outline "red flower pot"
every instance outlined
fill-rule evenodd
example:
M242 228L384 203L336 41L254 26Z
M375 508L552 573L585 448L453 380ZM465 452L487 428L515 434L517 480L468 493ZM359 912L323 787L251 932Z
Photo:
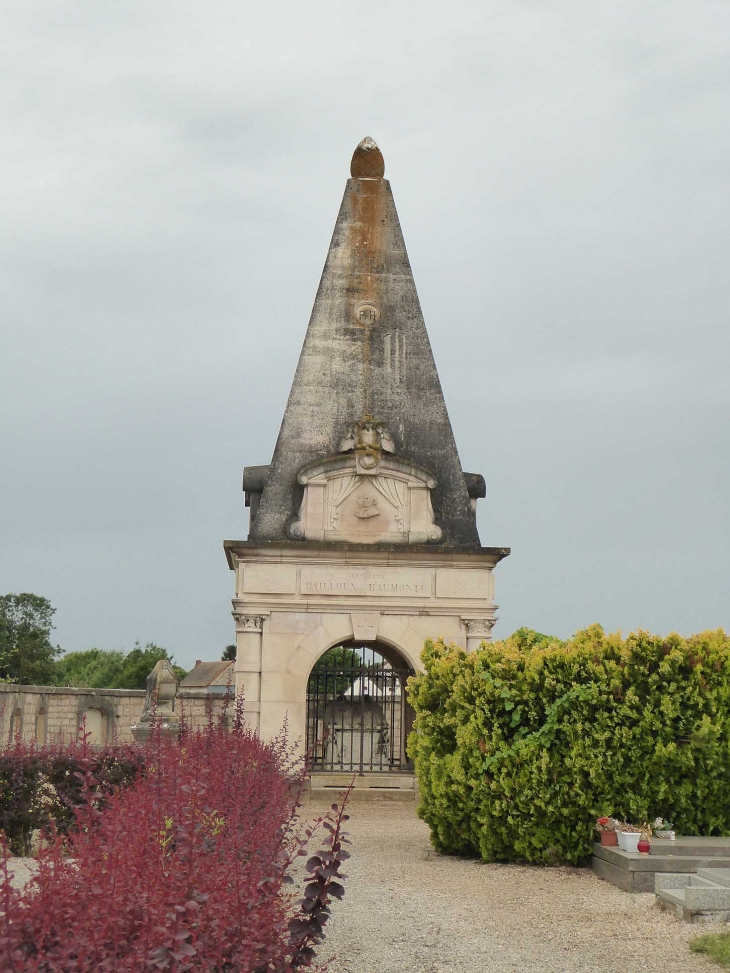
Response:
M638 841L637 849L639 853L649 853L651 846L650 842L646 839L642 839Z
M603 831L599 832L602 846L617 846L618 842L617 833L614 831Z

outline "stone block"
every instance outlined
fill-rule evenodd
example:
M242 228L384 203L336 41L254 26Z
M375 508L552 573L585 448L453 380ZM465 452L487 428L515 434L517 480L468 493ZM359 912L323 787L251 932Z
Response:
M294 565L274 564L267 565L253 565L244 567L243 588L244 593L277 594L292 594L296 592L297 569Z
M682 889L689 885L692 879L692 873L686 873L678 874L674 873L655 873L655 885L654 889L657 894L664 890L671 889Z
M377 639L378 631L381 615L377 612L351 612L351 620L354 639L360 641L373 641Z
M489 570L465 569L438 569L436 576L436 597L441 598L474 599L487 599L489 595L489 584L490 574Z
M307 634L321 624L322 614L318 612L294 612L272 611L269 620L269 634Z

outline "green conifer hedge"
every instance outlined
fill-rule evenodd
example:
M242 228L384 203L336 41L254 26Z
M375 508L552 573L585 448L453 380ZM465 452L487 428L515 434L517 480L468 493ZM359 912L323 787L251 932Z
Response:
M419 814L429 825L435 847L446 853L478 854L486 861L579 862L591 854L596 817L610 814L639 824L659 816L671 821L680 834L730 834L730 638L720 629L684 638L674 633L666 638L639 631L624 638L593 625L565 643L523 629L505 641L486 644L473 655L453 646L427 642L423 656L426 671L409 680L409 697L417 715L408 746L415 763L421 798Z

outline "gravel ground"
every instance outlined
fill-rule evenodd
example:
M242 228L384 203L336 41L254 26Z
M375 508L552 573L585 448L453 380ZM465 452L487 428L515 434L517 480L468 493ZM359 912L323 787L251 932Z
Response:
M8 861L8 868L12 878L12 885L18 888L22 888L34 873L36 869L36 865L33 859L13 858Z
M711 931L714 925L692 926L657 910L652 894L629 895L600 880L588 869L495 865L437 855L430 844L427 827L416 818L412 805L352 804L349 827L352 843L344 901L335 903L320 959L335 954L330 973L592 973L688 973L718 969L702 957L689 952L688 941L700 932Z
M437 855L430 844L426 826L416 818L411 804L352 804L347 824L352 842L344 900L333 904L327 939L320 952L321 960L334 954L330 973L690 973L718 969L703 957L689 953L688 941L700 932L712 931L712 925L691 926L657 910L653 895L629 895L598 879L587 869L494 865ZM23 885L32 873L33 861L14 859L10 863L16 884ZM313 804L304 806L307 818L324 812L327 808Z

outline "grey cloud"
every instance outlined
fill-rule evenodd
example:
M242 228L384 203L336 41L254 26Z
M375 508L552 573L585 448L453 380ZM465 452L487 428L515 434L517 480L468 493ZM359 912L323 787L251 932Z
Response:
M514 548L496 576L502 635L524 623L563 635L597 619L609 627L689 630L729 623L724 580L730 567L728 424L728 130L730 13L725 3L492 2L371 4L367 11L337 3L258 5L176 3L10 3L2 14L4 144L2 157L0 413L0 590L36 590L57 605L58 639L66 649L157 639L185 664L218 654L233 636L228 601L233 590L220 543L248 529L239 482L242 464L269 461L355 144L369 133L383 148L463 463L486 474L490 491L479 517L482 542Z

